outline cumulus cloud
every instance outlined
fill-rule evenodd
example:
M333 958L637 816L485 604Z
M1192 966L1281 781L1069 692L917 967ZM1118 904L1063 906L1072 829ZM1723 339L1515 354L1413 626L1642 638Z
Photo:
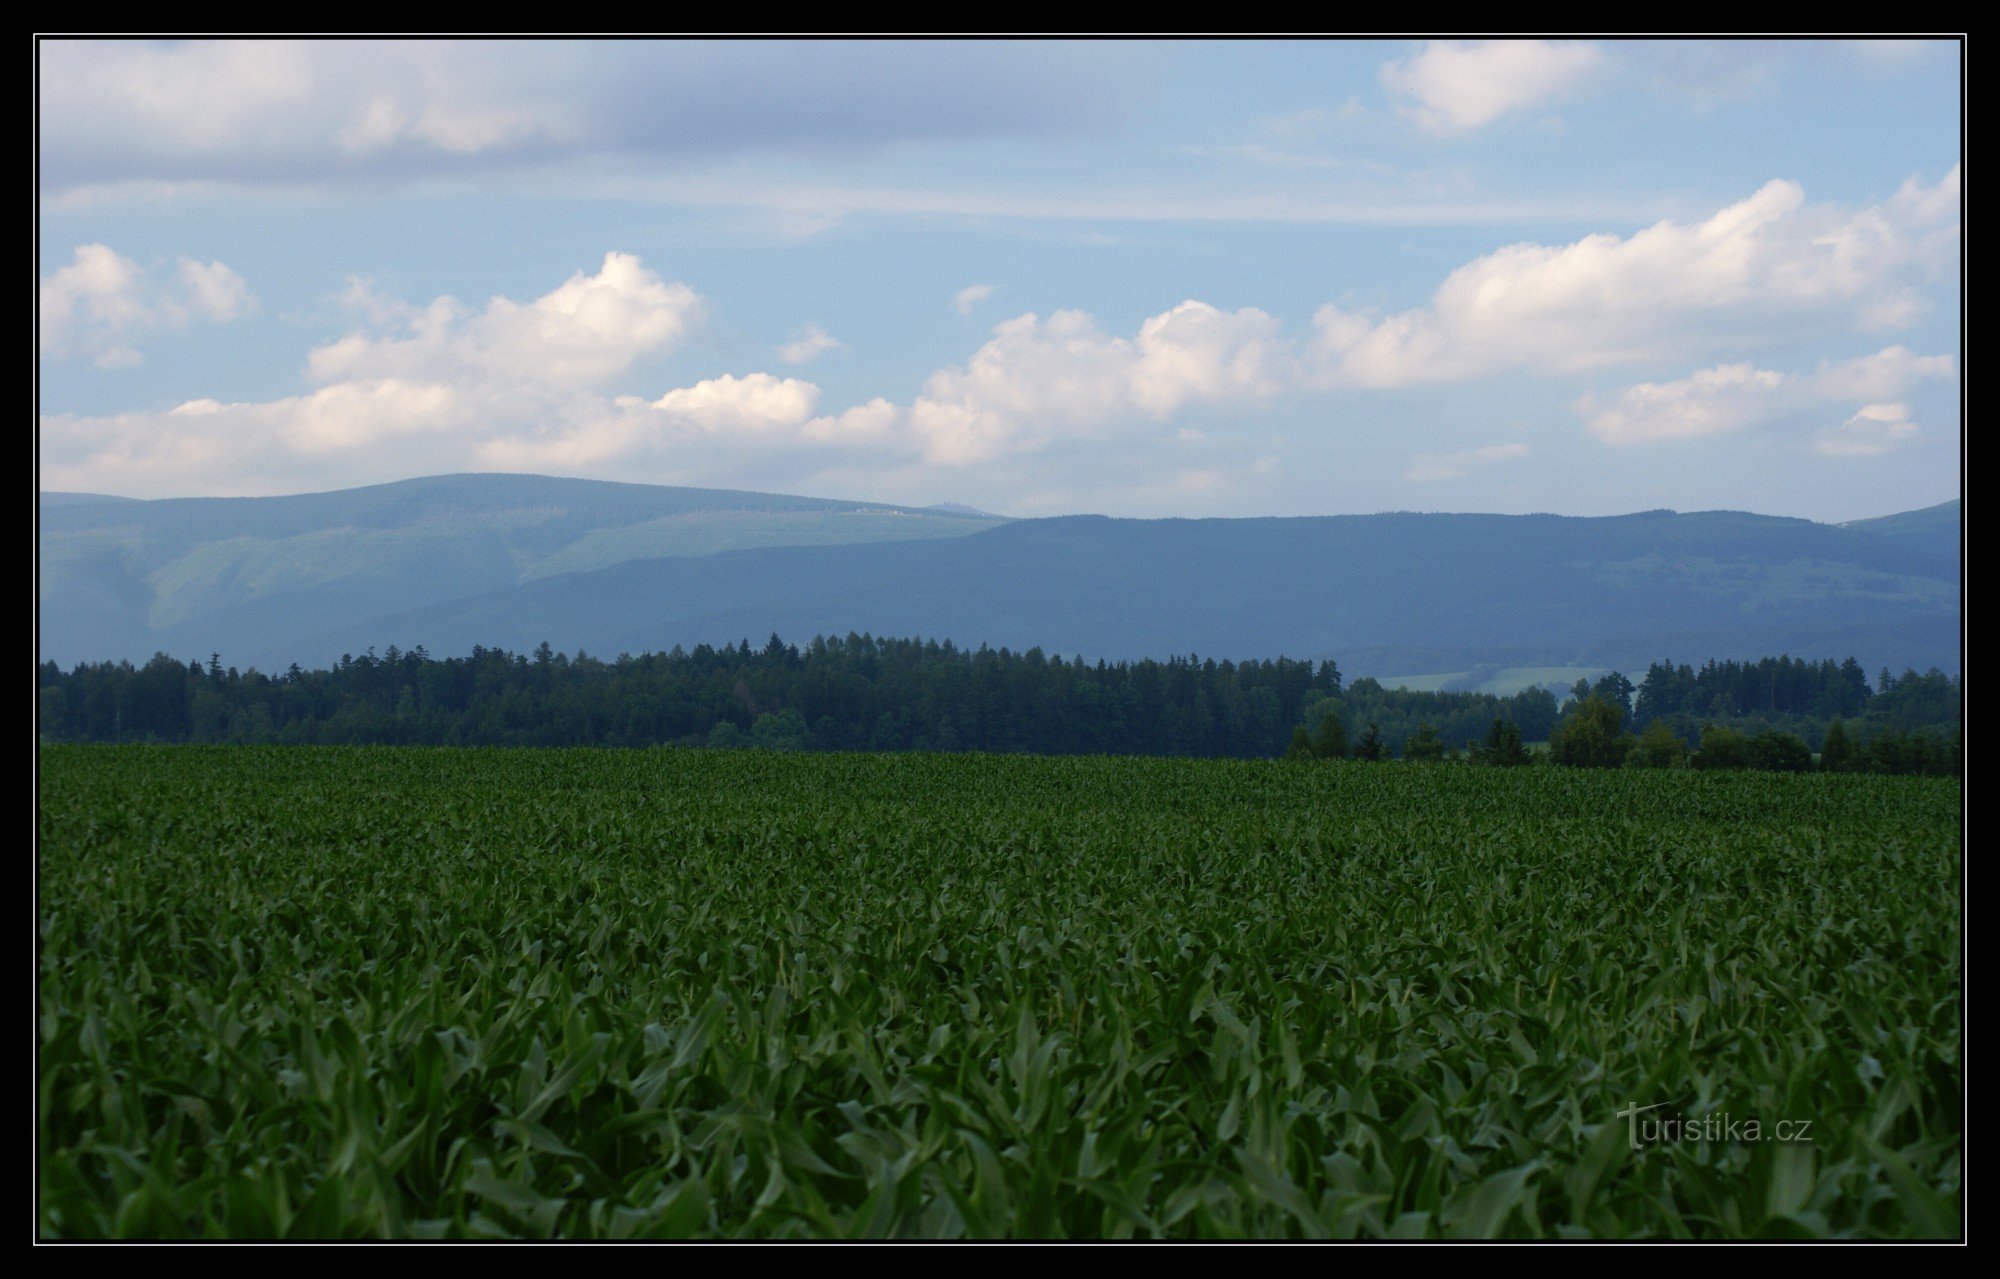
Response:
M202 263L191 259L181 259L178 271L180 283L188 306L198 315L211 321L224 322L241 316L253 302L246 283L234 270L219 262Z
M766 373L754 373L740 378L730 375L704 380L690 387L670 391L651 405L675 420L703 432L760 431L800 426L810 417L820 395L817 385L791 378L780 379Z
M1275 317L1251 307L1229 312L1192 299L1145 321L1132 339L1106 334L1086 312L1064 310L1043 318L1031 313L1003 322L967 363L933 373L909 411L910 424L929 460L951 464L977 462L1009 449L1040 447L1056 435L1089 430L1129 416L1163 419L1186 404L1265 399L1297 384L1293 356Z
M1515 442L1447 452L1425 452L1417 454L1403 473L1406 482L1423 483L1458 479L1499 464L1524 458L1530 455L1529 445Z
M1895 450L1919 433L1919 427L1911 421L1908 406L1901 403L1872 403L1864 406L1842 425L1823 432L1813 445L1814 451L1827 457L1869 457Z
M765 375L707 380L654 400L607 393L607 384L632 373L639 361L671 351L704 322L704 303L688 285L665 281L630 254L611 252L594 273L581 271L530 302L495 296L477 309L443 296L420 306L387 296L367 281L351 280L338 299L358 328L307 353L309 393L250 404L198 398L168 412L43 418L45 482L76 484L83 477L122 492L265 491L297 487L273 476L309 474L326 481L365 482L397 474L532 461L558 466L608 461L674 436L805 420L787 404L812 405L818 388ZM246 306L248 297L212 264L183 266L182 313L219 317ZM108 284L95 292L122 298L130 272L101 255L85 255L86 278Z
M954 307L961 316L969 316L978 305L992 296L996 287L990 284L976 283L959 290L954 299Z
M1934 188L1911 183L1886 203L1857 210L1808 205L1798 184L1776 179L1748 198L1694 224L1664 221L1627 237L1600 233L1560 247L1521 243L1485 255L1451 272L1425 307L1386 316L1326 306L1315 316L1315 352L1325 386L1388 387L1465 379L1511 370L1560 375L1620 364L1652 363L1844 325L1848 330L1876 327L1883 303L1905 297L1912 279L1943 267L1956 244L1957 226L1942 210L1955 207L1960 175L1956 167Z
M342 297L365 315L401 321L389 332L356 332L309 352L308 375L317 383L391 377L428 377L588 387L626 370L638 359L673 349L704 320L704 301L688 285L663 281L634 255L611 251L593 276L578 271L566 283L527 304L497 296L476 311L446 296L424 307L401 310L383 303L364 285L351 284Z
M244 279L227 265L184 257L162 278L99 242L75 247L71 261L38 281L39 350L53 358L88 357L99 367L111 368L137 363L143 357L123 340L148 330L183 328L195 318L220 323L239 317L255 302Z
M1788 380L1783 373L1758 369L1747 362L1700 370L1686 378L1662 383L1640 383L1626 390L1612 404L1600 408L1589 396L1579 403L1591 433L1610 444L1626 444L1700 437L1734 431L1771 416L1778 396L1788 388Z
M1381 80L1392 95L1402 100L1401 109L1423 129L1440 135L1478 129L1508 114L1539 106L1573 91L1604 63L1603 53L1589 44L1532 40L1507 40L1483 42L1435 41L1408 58L1384 64Z
M308 394L254 403L227 403L207 398L190 401L164 413L142 412L96 417L61 415L41 419L42 476L45 487L86 487L141 496L199 493L237 494L299 491L306 477L326 476L330 485L393 477L362 460L387 456L398 462L441 470L462 469L467 432L477 423L462 389L439 384L388 380L325 387Z
M1837 363L1825 364L1812 374L1794 375L1738 363L1703 369L1677 381L1637 383L1605 403L1588 394L1576 405L1591 433L1609 444L1622 445L1695 438L1735 432L1828 403L1902 394L1924 380L1951 377L1956 363L1948 356L1919 357L1900 346ZM1850 419L1847 440L1889 439L1875 424L1858 427ZM1904 416L1902 405L1871 404L1856 415L1873 424L1882 416L1872 411L1889 407Z
M809 323L799 335L779 348L779 358L787 364L802 364L811 362L823 354L841 348L843 344L829 334L819 324Z

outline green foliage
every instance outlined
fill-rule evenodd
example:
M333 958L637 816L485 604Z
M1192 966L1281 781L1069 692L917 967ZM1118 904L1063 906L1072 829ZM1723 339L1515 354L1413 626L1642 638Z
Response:
M1110 663L1047 656L1039 647L1020 651L853 634L792 646L773 634L760 650L748 643L607 660L557 652L544 642L527 655L476 647L469 656L434 659L422 649L349 655L331 669L266 674L184 664L162 653L141 667L120 663L83 664L66 673L49 662L38 668L40 732L54 740L433 745L756 745L779 750L958 750L1267 757L1278 752L1309 701L1339 693L1341 673L1331 661L1220 661L1190 657Z
M1820 767L1827 772L1844 772L1853 771L1857 763L1853 745L1846 732L1844 722L1837 715L1830 724L1824 737L1820 755Z
M1726 726L1708 725L1702 731L1699 748L1691 760L1692 766L1702 769L1745 769L1751 767L1752 759L1748 742L1743 736Z
M1776 772L1809 772L1813 766L1812 753L1803 741L1793 735L1775 730L1765 730L1749 742L1750 766L1757 769Z
M1321 711L1318 727L1312 738L1311 745L1313 757L1323 759L1339 759L1347 756L1347 732L1345 723L1336 709L1328 708Z
M1496 716L1483 743L1474 750L1472 757L1474 762L1495 766L1512 767L1527 765L1533 760L1523 741L1521 730L1513 721Z
M1935 733L1908 733L1891 727L1871 734L1861 755L1867 771L1895 775L1960 775L1962 770L1962 733L1955 729L1948 738Z
M1544 688L1529 688L1505 697L1468 691L1421 691L1402 688L1387 688L1375 679L1363 677L1350 683L1339 693L1339 703L1353 723L1375 723L1387 752L1406 751L1407 740L1425 723L1448 743L1464 743L1483 733L1494 716L1503 716L1517 725L1527 740L1545 739L1558 718L1555 700ZM1315 706L1308 698L1304 722L1312 724Z
M1586 768L1618 768L1625 763L1637 741L1634 735L1621 729L1626 714L1618 702L1593 694L1582 699L1553 731L1549 740L1550 755L1557 764Z
M1627 762L1630 766L1645 768L1677 768L1686 766L1689 756L1688 744L1663 721L1655 720L1639 735Z
M1404 742L1403 755L1404 760L1418 762L1432 762L1442 760L1445 754L1445 743L1432 726L1426 722L1420 724L1412 735Z
M1960 784L1933 778L1276 765L1238 761L748 752L50 746L40 756L37 1026L39 1230L46 1237L1562 1237L1949 1236L1960 1231L1962 1124ZM1660 1104L1685 1113L1813 1119L1812 1143L1676 1142L1629 1150L1624 1108Z
M791 646L774 633L760 650L748 643L605 660L540 645L524 655L476 647L469 657L435 659L422 648L350 656L326 671L240 672L212 653L205 664L159 655L141 667L120 663L38 668L37 728L43 740L347 744L703 746L784 750L909 750L1260 757L1279 754L1299 726L1323 758L1349 754L1348 725L1371 725L1377 741L1362 757L1388 760L1425 725L1452 747L1486 734L1485 762L1528 762L1526 751L1494 750L1493 720L1506 719L1525 742L1549 738L1559 719L1554 697L1539 687L1508 695L1390 689L1367 677L1346 686L1332 661L1196 659L1093 664L1026 651L850 635ZM1656 663L1638 690L1637 728L1661 722L1686 741L1697 738L1704 722L1685 710L1711 690L1733 710L1731 689L1776 708L1710 721L1749 737L1774 729L1819 746L1825 730L1795 709L1853 695L1859 664L1780 659L1689 668ZM1853 766L1865 772L1957 774L1962 684L1939 673L1883 676L1854 732ZM1594 685L1616 706L1632 691L1625 677L1609 671ZM1328 709L1342 717L1338 747L1313 742ZM1570 714L1596 694L1582 681ZM1748 754L1725 767L1750 767Z
M1635 687L1627 676L1614 670L1601 677L1591 688L1591 696L1616 704L1622 716L1629 719L1632 712Z
M1382 739L1378 723L1370 722L1355 752L1355 758L1369 762L1379 762L1389 757L1389 751Z

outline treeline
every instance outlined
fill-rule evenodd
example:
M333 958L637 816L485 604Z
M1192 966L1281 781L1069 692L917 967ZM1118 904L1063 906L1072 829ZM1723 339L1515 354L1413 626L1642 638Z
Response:
M1534 686L1507 697L1475 692L1433 692L1386 688L1373 679L1366 677L1356 680L1338 695L1338 708L1355 733L1356 746L1371 726L1385 753L1401 756L1409 740L1424 731L1455 748L1484 739L1496 717L1515 726L1527 742L1545 741L1559 720L1559 702L1548 690ZM1303 722L1316 728L1324 711L1310 703Z
M1817 662L1781 656L1752 662L1711 661L1700 668L1663 662L1653 663L1636 689L1636 704L1629 707L1641 726L1657 717L1683 715L1722 721L1753 714L1808 717L1827 722L1836 717L1853 718L1862 714L1873 695L1867 674L1852 656L1840 663L1827 660ZM1879 677L1884 690L1893 689L1895 678L1884 668Z
M1308 697L1339 691L1342 676L1334 663L1283 659L1240 663L1189 658L1094 664L1044 654L857 635L789 646L774 635L765 646L702 647L607 661L540 648L530 655L477 647L469 657L434 658L421 648L345 657L333 668L267 674L158 656L140 667L123 662L40 668L40 730L52 740L511 745L679 745L831 750L860 749L1261 757L1279 754Z
M1424 760L1522 766L1538 758L1526 742L1547 726L1547 760L1570 767L1736 769L1950 775L1962 771L1962 683L1936 670L1895 676L1885 669L1872 689L1857 662L1806 662L1778 656L1753 663L1710 663L1699 671L1657 662L1639 686L1615 670L1594 682L1579 680L1559 710L1552 695L1534 689L1490 710L1460 694L1424 694L1382 690L1373 680L1357 680L1350 691L1314 697L1293 732L1287 755L1296 759ZM1470 720L1481 712L1490 717L1483 737L1467 734ZM1756 709L1743 714L1746 694Z
M39 732L49 740L273 743L686 746L1264 757L1279 755L1524 763L1541 757L1576 766L1819 767L1900 772L1958 772L1961 682L1940 672L1881 674L1873 688L1857 664L1775 658L1692 667L1657 662L1637 686L1620 672L1577 684L1563 702L1541 687L1510 695L1389 689L1366 677L1344 687L1337 664L1287 659L1241 663L1191 657L1116 663L867 635L817 638L802 648L773 637L760 649L744 643L606 660L539 647L532 655L476 647L470 656L437 659L421 648L345 657L333 668L268 674L159 655L141 667L124 662L39 667Z

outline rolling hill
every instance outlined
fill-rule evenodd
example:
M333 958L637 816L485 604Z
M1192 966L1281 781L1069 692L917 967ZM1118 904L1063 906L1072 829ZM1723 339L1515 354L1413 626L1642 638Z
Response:
M447 654L483 645L525 649L542 641L605 656L685 645L866 630L1110 658L1168 655L1336 657L1350 673L1468 670L1474 667L1644 666L1645 661L1789 653L1859 657L1868 665L1960 667L1957 505L1844 526L1733 512L1650 512L1614 517L1397 514L1269 519L1134 520L1087 516L1008 521L978 513L516 476L460 476L303 497L43 506L42 657L64 662L169 652L273 669L396 644Z
M733 549L962 536L1001 524L1001 517L811 498L514 475L458 475L298 496L132 501L71 494L43 494L40 516L40 637L44 657L60 661L227 648L269 661L277 654L309 650L313 636L370 619L451 600L481 597L543 578L638 560L708 555Z

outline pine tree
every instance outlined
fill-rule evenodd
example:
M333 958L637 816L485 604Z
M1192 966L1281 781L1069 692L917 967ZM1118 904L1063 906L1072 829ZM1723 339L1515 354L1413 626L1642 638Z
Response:
M1403 757L1406 761L1425 762L1442 760L1445 752L1444 742L1430 723L1422 721L1403 745Z
M1367 730L1356 751L1357 759L1372 762L1383 760L1387 752L1380 735L1379 725L1371 721L1367 726Z
M1496 715L1485 741L1473 755L1478 762L1498 766L1520 766L1531 762L1531 757L1524 744L1519 728L1511 720Z

